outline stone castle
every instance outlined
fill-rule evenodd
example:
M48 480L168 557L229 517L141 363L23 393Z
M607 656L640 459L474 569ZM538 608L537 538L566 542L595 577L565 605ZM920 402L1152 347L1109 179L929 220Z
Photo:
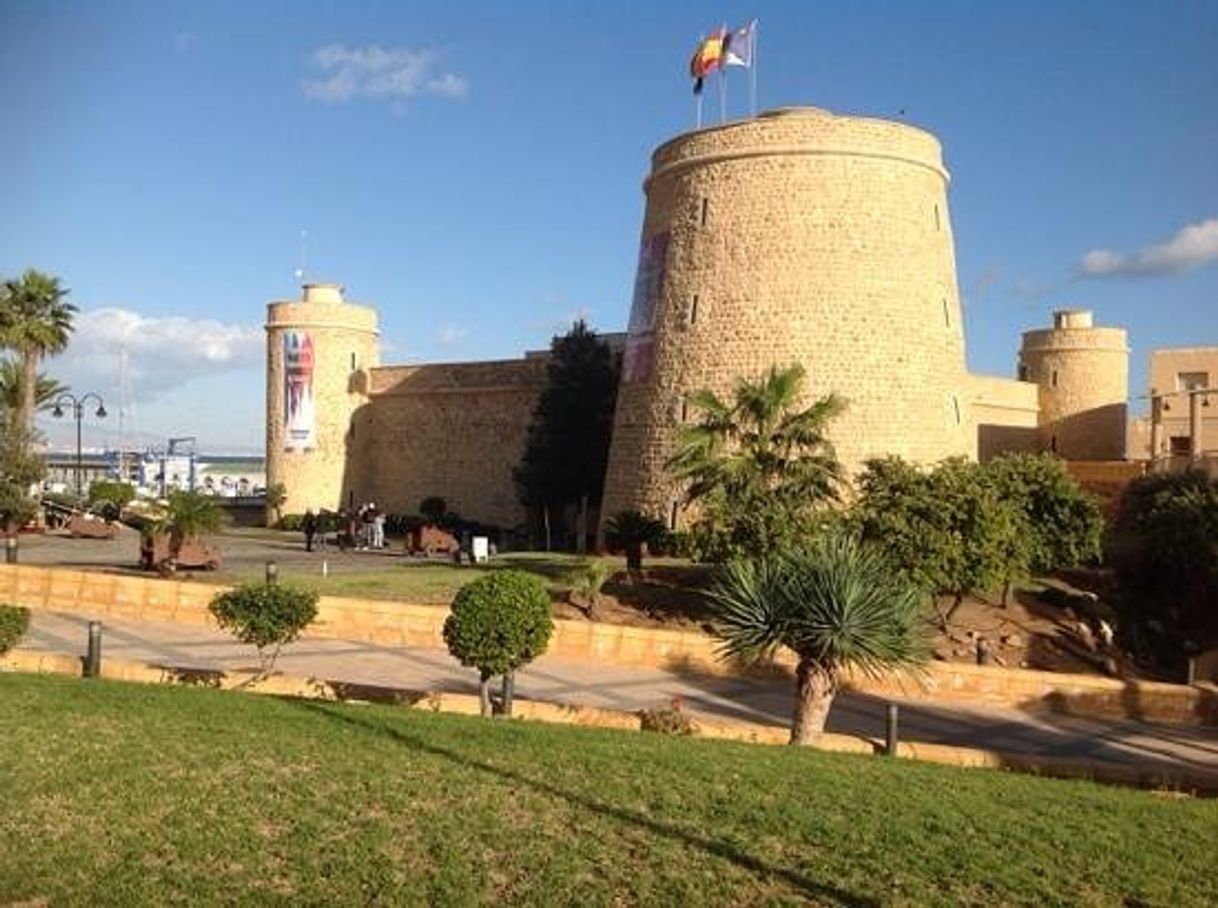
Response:
M885 453L927 463L955 455L984 459L1006 450L1050 450L1069 460L1116 460L1125 457L1128 348L1123 329L1094 326L1089 311L1057 311L1051 327L1024 333L1016 379L968 373L947 192L949 177L935 136L903 123L796 107L678 136L656 149L645 185L646 205L602 514L633 508L680 526L679 492L663 469L682 424L699 416L684 403L688 394L706 388L728 395L738 380L799 361L807 370L810 396L836 392L849 404L830 429L839 456L849 471ZM267 480L287 487L286 513L340 508L371 499L387 512L413 513L422 497L440 495L463 517L508 528L524 521L511 476L523 450L532 408L545 382L546 352L514 360L408 366L380 365L376 311L344 300L337 284L309 284L301 300L270 303L267 324Z

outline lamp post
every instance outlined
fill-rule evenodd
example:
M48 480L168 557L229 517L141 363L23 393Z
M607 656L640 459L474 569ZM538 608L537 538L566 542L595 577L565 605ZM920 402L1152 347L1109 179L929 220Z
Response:
M95 392L88 392L78 398L66 391L56 399L52 415L58 418L64 415L63 405L67 403L71 405L76 423L76 460L75 479L77 498L83 498L82 473L82 421L84 413L84 406L91 398L97 401L98 406L96 412L96 417L103 418L107 415L103 400L100 395Z

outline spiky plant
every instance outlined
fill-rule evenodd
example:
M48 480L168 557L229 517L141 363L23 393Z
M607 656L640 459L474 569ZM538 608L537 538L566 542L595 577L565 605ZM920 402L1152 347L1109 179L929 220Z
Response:
M892 569L883 554L841 530L820 534L799 547L763 558L728 563L710 590L715 632L721 639L720 656L753 662L771 657L781 647L787 647L799 656L796 671L797 693L790 744L808 744L821 734L844 670L855 669L872 676L921 665L928 656L921 615L922 593Z

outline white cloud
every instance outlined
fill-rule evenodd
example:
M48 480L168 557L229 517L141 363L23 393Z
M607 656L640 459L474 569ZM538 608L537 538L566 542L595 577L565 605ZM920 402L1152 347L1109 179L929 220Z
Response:
M312 66L321 72L320 77L304 81L304 92L309 98L326 103L342 103L357 97L391 100L398 103L420 94L432 94L454 99L464 97L468 90L468 84L462 76L452 72L435 72L441 55L432 49L386 48L376 45L353 47L341 44L332 44L316 49L311 58Z
M447 346L455 344L464 339L468 336L468 330L461 326L451 323L446 323L438 329L436 335L438 342L442 345Z
M1218 261L1218 217L1182 227L1168 242L1148 246L1131 253L1121 253L1106 249L1097 249L1088 252L1080 259L1077 270L1082 277L1092 277L1169 274L1182 271Z
M79 313L67 351L45 366L54 377L80 391L107 388L117 391L122 351L126 353L127 371L137 398L147 401L199 377L261 366L265 348L264 332L260 326L223 323L215 320L178 317L149 317L121 307L108 307Z

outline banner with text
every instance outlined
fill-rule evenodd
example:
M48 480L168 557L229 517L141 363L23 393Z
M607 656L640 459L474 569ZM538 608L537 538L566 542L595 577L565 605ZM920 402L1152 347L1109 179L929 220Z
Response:
M314 381L315 355L312 337L307 331L286 331L283 338L284 388L284 450L293 451L311 450L315 445L314 426L315 407L314 396Z

